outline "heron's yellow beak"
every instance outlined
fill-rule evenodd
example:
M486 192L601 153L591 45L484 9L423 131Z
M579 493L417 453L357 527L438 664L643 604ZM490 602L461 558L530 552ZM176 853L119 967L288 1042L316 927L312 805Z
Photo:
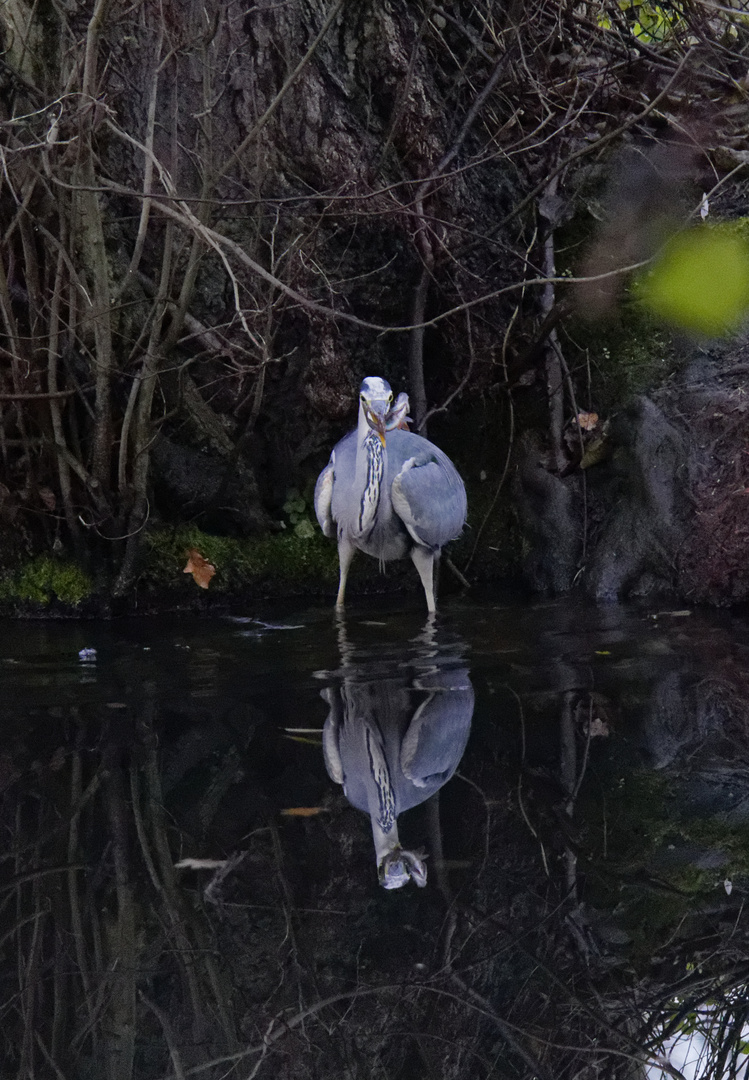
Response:
M369 425L378 435L383 447L385 447L386 419L389 403L380 401L372 401L368 403L366 410L366 415Z

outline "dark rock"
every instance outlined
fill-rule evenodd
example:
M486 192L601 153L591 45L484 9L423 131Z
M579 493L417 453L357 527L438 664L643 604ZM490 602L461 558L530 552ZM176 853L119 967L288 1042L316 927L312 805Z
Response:
M684 509L686 481L686 444L682 434L650 398L638 397L613 426L612 439L615 448L605 498L611 503L584 577L586 590L597 599L613 599L623 596L654 594L671 590L674 585L674 554L684 531Z
M256 483L251 473L243 463L177 443L163 436L152 450L154 479L160 498L174 506L185 517L200 517L202 527L222 531L253 533L262 531L268 524L267 516L259 501Z

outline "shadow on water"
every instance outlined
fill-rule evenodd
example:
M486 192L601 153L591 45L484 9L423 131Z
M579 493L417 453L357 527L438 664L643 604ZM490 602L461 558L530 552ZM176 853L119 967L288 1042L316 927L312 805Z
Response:
M749 624L737 616L592 607L567 601L523 606L454 603L435 619L374 607L337 621L329 611L289 611L233 621L186 619L67 625L4 624L0 659L4 693L0 701L0 1075L63 1080L205 1077L312 1078L579 1078L744 1077L749 1028L749 938L744 906L749 880Z

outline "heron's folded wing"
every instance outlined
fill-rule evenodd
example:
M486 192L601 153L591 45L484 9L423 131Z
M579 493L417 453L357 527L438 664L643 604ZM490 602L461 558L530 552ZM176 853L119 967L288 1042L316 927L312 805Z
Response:
M325 536L332 539L336 538L336 527L331 510L335 472L335 458L332 454L330 462L320 474L316 483L314 495L314 506L318 522Z
M406 777L419 787L431 786L435 789L450 778L459 764L469 735L473 710L474 696L470 684L460 688L435 690L417 709L402 740L400 756L401 769Z
M433 549L439 548L460 534L466 519L466 497L463 482L451 462L443 455L436 452L407 459L391 484L392 506L415 541Z

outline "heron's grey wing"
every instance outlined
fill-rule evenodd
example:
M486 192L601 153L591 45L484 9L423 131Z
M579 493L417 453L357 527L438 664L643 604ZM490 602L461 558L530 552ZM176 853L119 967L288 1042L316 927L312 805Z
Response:
M465 748L470 730L474 701L473 691L466 678L466 684L449 689L434 689L416 711L401 742L401 768L405 776L418 787L432 787L435 791L450 778L458 766Z
M465 521L467 505L464 485L456 469L444 454L432 446L432 451L426 451L406 459L392 482L391 495L393 508L415 542L437 550L461 533Z
M354 489L356 461L356 432L352 432L337 443L332 451L330 463L320 476L317 483L315 501L317 505L318 494L323 495L322 489L325 484L325 495L330 495L329 511L331 533L325 532L329 537L335 538L337 531L347 532L359 512L360 500ZM326 477L327 469L333 469L333 478Z
M336 525L332 515L332 503L335 474L335 452L332 452L330 461L320 474L316 483L314 495L314 507L318 522L325 536L332 539L336 537Z

